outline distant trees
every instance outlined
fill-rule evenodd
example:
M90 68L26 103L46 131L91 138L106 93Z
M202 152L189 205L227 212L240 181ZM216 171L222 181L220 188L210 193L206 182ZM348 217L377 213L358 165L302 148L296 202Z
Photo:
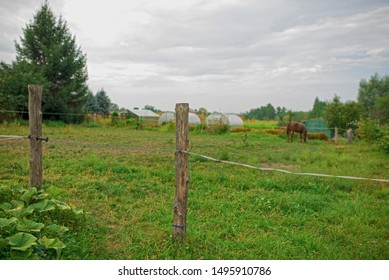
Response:
M107 116L112 112L116 112L120 110L118 105L114 103L112 103L108 95L104 89L102 88L94 95L92 92L88 92L88 95L87 100L84 107L84 110L91 113L99 113L103 114Z
M245 118L249 119L266 120L271 120L275 119L276 115L276 110L273 106L273 105L269 103L265 106L262 106L259 108L252 109L248 112L244 113ZM287 110L284 108L282 108L282 109L278 107L278 112L280 113Z
M144 108L145 110L149 110L155 113L161 112L161 110L154 107L155 106L149 105L145 105Z
M322 118L324 114L325 108L327 104L328 103L324 101L320 101L320 100L317 96L314 101L313 107L311 111L309 112L308 117L311 119L318 118Z
M371 76L369 82L364 79L360 80L358 95L358 101L361 103L366 114L366 117L384 123L389 123L389 76L385 75L386 76L381 77L376 73L375 75Z

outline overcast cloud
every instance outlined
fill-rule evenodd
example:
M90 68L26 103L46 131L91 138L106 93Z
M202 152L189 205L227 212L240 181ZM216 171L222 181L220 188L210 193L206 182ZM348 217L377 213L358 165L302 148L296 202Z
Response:
M95 92L104 87L112 101L123 107L129 108L151 105L164 110L173 110L177 102L189 102L192 108L204 107L211 111L242 112L271 103L275 106L283 106L293 110L310 110L316 97L329 101L336 93L343 101L356 100L360 79L367 79L376 72L381 75L389 74L389 1L376 1L354 0L344 1L332 0L326 1L296 0L272 1L262 0L117 0L103 1L81 0L51 0L50 5L57 17L62 16L67 22L70 30L76 37L77 43L87 55L90 88ZM44 1L36 0L2 0L0 6L0 59L6 62L15 60L14 40L19 40L23 29Z

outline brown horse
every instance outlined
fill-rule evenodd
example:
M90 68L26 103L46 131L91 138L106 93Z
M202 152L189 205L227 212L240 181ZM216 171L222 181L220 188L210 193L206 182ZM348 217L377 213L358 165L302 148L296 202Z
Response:
M286 129L286 133L288 137L288 142L292 142L293 140L293 136L294 132L300 133L300 141L302 142L306 142L307 134L307 130L305 125L301 123L293 122L289 122Z

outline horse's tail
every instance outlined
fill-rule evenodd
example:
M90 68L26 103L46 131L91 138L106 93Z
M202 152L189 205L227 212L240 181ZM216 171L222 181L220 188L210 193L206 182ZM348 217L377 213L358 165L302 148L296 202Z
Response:
M288 135L288 137L291 129L291 125L290 121L287 125L286 130L286 135Z

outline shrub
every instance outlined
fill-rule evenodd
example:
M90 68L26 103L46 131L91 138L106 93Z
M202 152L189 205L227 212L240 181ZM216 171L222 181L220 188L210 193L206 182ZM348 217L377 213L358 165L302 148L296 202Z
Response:
M311 133L307 133L307 138L313 140L320 140L327 141L328 139L328 137L326 133L322 132L309 132Z
M376 141L381 138L382 134L379 128L374 121L366 120L368 121L360 121L358 124L358 136L362 139L368 142L372 142Z

